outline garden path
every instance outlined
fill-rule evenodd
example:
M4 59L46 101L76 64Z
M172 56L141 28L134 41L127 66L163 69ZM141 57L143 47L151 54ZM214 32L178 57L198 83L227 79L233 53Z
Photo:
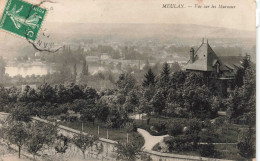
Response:
M143 145L144 150L152 150L153 147L158 143L164 140L163 139L163 138L169 136L169 135L158 136L154 136L152 135L147 131L143 129L139 128L136 130L143 136L145 141L144 146Z

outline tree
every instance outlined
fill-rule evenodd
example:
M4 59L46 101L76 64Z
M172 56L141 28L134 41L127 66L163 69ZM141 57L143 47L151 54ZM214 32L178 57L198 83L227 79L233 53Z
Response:
M243 86L235 88L235 90L231 91L229 98L227 100L227 105L228 109L227 114L231 121L235 121L235 122L249 125L250 124L255 123L256 113L256 78L255 73L256 75L255 68L253 67L248 67L245 71L244 82Z
M54 87L55 89L57 101L57 103L65 103L70 101L71 99L70 92L63 84L59 84Z
M191 114L196 117L202 119L215 117L217 113L217 110L213 108L212 109L213 97L211 91L206 87L208 86L203 85L202 87L198 86L190 86L186 87L183 94L183 98L185 102L184 105Z
M133 75L128 73L129 74L121 74L119 77L118 82L117 80L116 84L120 91L125 95L127 95L129 91L130 91L134 88L136 84L136 80Z
M28 140L26 144L29 152L34 155L33 156L35 161L35 156L39 150L40 151L43 147L45 145L46 145L50 146L54 141L57 134L57 126L50 124L43 123L39 122L35 121L37 122L30 122L28 126L28 134Z
M237 145L238 151L239 149L239 154L244 157L250 159L254 157L255 156L255 152L254 143L255 142L252 137L253 136L253 132L251 127L249 127L249 129L245 136L244 136L243 140L238 143Z
M125 110L126 108L128 112L133 112L133 110L137 108L139 105L139 95L140 95L137 90L131 90L128 95L126 101L124 105L126 107Z
M28 122L31 121L30 114L31 116L31 114L28 108L27 107L20 104L19 106L19 104L14 108L13 109L11 113L11 116L13 120L20 121Z
M109 118L108 125L109 126L113 128L118 128L124 124L127 120L123 118L121 113L120 115L120 112L118 110L114 109L113 109L110 114Z
M83 122L87 121L92 122L93 126L95 123L96 113L96 109L93 107L89 108L86 108L82 109L80 113L81 113L81 117L80 118Z
M23 145L27 142L29 135L28 136L28 131L27 131L25 123L18 121L12 121L9 125L7 130L6 128L6 131L8 136L8 140L13 144L14 144L18 146L18 153L19 159L21 154L21 149Z
M110 113L109 108L106 104L99 102L98 101L96 105L97 113L96 111L97 116L96 116L100 121L105 122L107 120L109 113Z
M187 74L186 72L182 71L176 71L178 72L174 72L172 75L170 82L170 87L174 89L178 89L178 90L180 89L181 90L186 80Z
M0 84L0 110L3 110L5 105L7 105L9 102L9 97L7 92L4 87Z
M84 159L85 159L85 152L87 149L88 148L92 146L93 144L97 139L97 138L88 134L89 135L85 135L82 133L78 134L77 134L73 136L72 142L82 151Z
M76 99L75 101L74 99L72 106L71 105L71 110L73 110L75 112L82 112L84 109L93 108L94 105L95 107L95 104L94 100L90 99L88 100L80 99Z
M245 70L250 66L250 62L249 55L245 54L247 55L243 58L242 65L244 70Z
M41 85L40 85L37 90L37 94L39 99L39 101L46 103L44 102L55 102L56 100L56 96L54 88L49 84L45 83Z
M144 87L151 86L149 85L154 86L155 84L155 77L154 73L153 73L151 68L150 67L147 73L146 73L144 77L145 77L145 79L142 84L143 86Z
M97 92L94 88L88 87L87 87L83 90L85 97L85 99L98 99L99 97L98 93Z
M174 62L171 67L171 71L174 73L182 70L181 69L181 68L178 62Z
M191 86L201 86L206 84L204 78L200 75L196 73L190 72L192 73L188 73L186 76L184 86L185 88Z
M88 75L88 66L85 59L83 59L83 64L82 71L82 75L85 75L83 76Z
M158 90L156 94L154 96L151 101L152 102L154 111L158 113L160 116L162 113L163 109L165 109L165 98L163 93L162 90Z
M238 70L237 70L235 78L235 82L238 87L241 87L244 83L244 79L246 72L247 69L251 67L250 62L249 55L245 54L247 55L243 58L242 63L242 67L238 68Z
M151 100L153 97L155 93L156 89L156 88L152 86L148 86L150 87L144 89L143 94L143 96L148 102L151 101Z
M149 125L149 121L148 120L150 120L151 113L152 109L152 105L147 99L143 98L140 100L139 111L138 110L139 114L141 113L145 113L147 116L148 117L147 121L147 125ZM142 116L142 120L143 122L143 118Z
M56 144L55 149L57 153L65 153L68 148L69 138L65 136L62 134L61 134L56 137L57 141Z
M141 153L142 149L137 145L133 142L127 143L120 143L120 142L117 144L115 144L117 156L117 159L121 160L130 161L135 161Z
M163 65L161 73L159 79L159 86L162 87L167 87L168 84L170 80L170 68L168 64L168 63L165 62Z

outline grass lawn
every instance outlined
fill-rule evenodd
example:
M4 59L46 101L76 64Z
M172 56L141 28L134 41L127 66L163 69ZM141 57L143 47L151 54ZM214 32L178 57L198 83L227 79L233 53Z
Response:
M83 124L83 130L84 132L92 134L98 136L98 125L99 127L99 137L103 138L107 138L107 130L108 132L108 139L109 139L120 142L126 142L127 140L127 133L125 129L115 129L109 128L107 129L105 124L103 123L95 123L95 125L89 122ZM144 138L137 132L129 132L128 135L128 139L130 142L134 142L140 147L142 147L144 144ZM78 121L74 121L76 122L60 122L60 124L74 129L79 130L81 131L82 127L82 123Z
M219 145L215 145L215 150L218 151L219 156L217 157L223 159L225 158L226 160L226 158L232 160L237 160L239 161L246 160L245 158L239 155L239 152L237 148L236 149L236 145L226 145L223 144Z
M236 145L215 145L215 149L217 152L217 157L215 158L222 159L237 160L239 161L246 160L246 159L239 155L238 151L236 147ZM200 156L200 155L199 151L183 151L179 152L175 151L170 153L175 154L186 155L195 156ZM158 151L160 151L159 144L156 144L153 150Z
M244 125L239 125L229 124L227 129L223 124L223 126L217 127L216 132L218 136L215 141L217 143L226 143L224 142L233 143L237 143L239 139L240 140L242 139L243 133L247 132L248 131L248 127ZM236 144L229 145L221 144L217 144L216 146L215 144L215 149L217 152L216 158L222 159L239 160L246 160L246 159L239 155L239 152L236 146ZM163 117L152 117L150 121L150 125L146 125L146 120L135 120L137 127L139 127L145 129L151 133L153 136L154 134L155 133L150 130L150 127L159 122L175 121L179 121L182 122L186 120L187 122L187 119L183 118L169 118L165 117L161 116ZM200 156L199 152L197 151L189 151L175 152L174 150L173 154L179 154L196 156ZM159 144L158 144L152 149L156 151L160 151ZM254 134L253 139L255 139L255 135ZM253 127L253 130L255 130L255 127Z

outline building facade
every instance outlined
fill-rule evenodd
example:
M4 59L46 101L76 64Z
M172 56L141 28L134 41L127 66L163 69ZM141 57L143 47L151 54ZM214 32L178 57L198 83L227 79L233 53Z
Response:
M190 58L185 67L186 72L193 72L198 74L204 77L208 85L209 84L215 84L216 88L216 91L217 89L219 93L226 95L228 89L233 88L234 88L234 85L237 72L239 68L242 68L243 57L241 56L218 56L211 47L208 42L209 41L205 42L204 41L203 39L202 43L197 50L193 50L195 49L193 48L190 49Z

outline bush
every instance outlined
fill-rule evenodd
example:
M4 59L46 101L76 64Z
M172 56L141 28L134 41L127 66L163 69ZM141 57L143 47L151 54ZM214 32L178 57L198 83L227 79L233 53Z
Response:
M238 151L239 149L239 154L244 157L249 159L254 157L255 155L254 140L252 137L253 133L253 131L250 127L248 131L243 137L242 141L240 141L237 145Z
M177 135L181 135L182 134L183 126L181 123L177 122L171 122L167 129L169 135L173 136Z
M159 122L155 124L154 125L154 129L155 129L157 134L155 135L163 135L167 134L167 127L166 129L167 125L166 127L167 123L165 122Z
M215 146L212 144L203 144L199 145L199 152L201 156L206 157L215 157L216 151L215 150Z
M76 116L69 116L68 118L70 122L74 122L78 120L78 117Z
M192 149L192 143L191 145L192 140L190 139L191 138L184 135L182 135L169 139L165 140L165 143L168 145L169 149L170 152L175 151L188 151Z

